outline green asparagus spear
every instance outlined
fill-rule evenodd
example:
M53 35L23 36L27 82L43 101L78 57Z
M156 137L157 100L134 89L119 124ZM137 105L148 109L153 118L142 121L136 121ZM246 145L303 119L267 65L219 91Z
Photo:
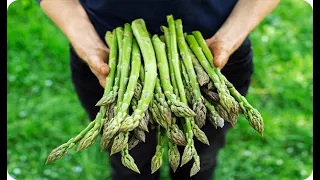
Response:
M78 151L85 149L94 144L103 126L105 119L105 115L108 108L109 107L100 107L99 113L97 114L94 127L80 140L77 150ZM110 55L108 65L109 63L110 70L110 74L107 76L106 81L106 86L104 92L104 97L111 92L112 86L114 81L114 77L116 66L118 53L117 55L118 46L117 48L118 40L116 36L112 39L112 44L110 47ZM113 34L117 33L114 29Z
M173 171L174 172L176 171L179 166L180 162L180 153L178 149L177 145L169 141L168 143L169 147L168 152L168 158L169 164Z
M123 165L128 168L140 174L140 172L137 166L134 161L133 157L129 154L129 152L128 143L125 148L123 148L125 149L121 151L121 160Z
M144 131L138 128L134 129L134 136L138 139L143 142L145 142L146 138L145 133Z
M181 146L185 146L187 145L187 141L185 136L182 130L181 131L176 123L173 123L171 127L167 130L167 136L169 141L177 145Z
M114 34L110 31L107 31L105 35L105 40L107 44L107 45L109 48L109 50L112 45L112 39Z
M159 72L161 83L165 95L168 100L168 104L170 105L171 110L176 116L183 117L187 117L194 116L195 114L188 106L179 101L173 91L170 80L168 62L165 51L165 44L159 39L157 35L152 36L153 45L154 45L157 58L157 60Z
M122 43L123 35L123 29L122 27L118 27L114 30L116 31L113 33L117 39L117 44L119 52L118 57L118 63L116 69L116 75L114 79L114 85L109 87L112 87L112 91L111 91L100 99L97 103L96 106L108 105L115 101L118 94L119 85L120 81L120 76L122 60L121 61L122 55L122 51L123 41Z
M168 27L169 25L170 38L171 58L172 63L173 65L174 73L176 81L179 91L180 98L183 103L187 105L187 101L183 84L180 69L180 65L177 45L177 41L175 25L174 19L172 15L168 15L167 17ZM190 121L190 118L185 118L185 125L187 140L187 145L184 150L184 152L182 156L182 161L181 165L183 165L192 159L192 156L194 153L193 149L195 149L193 141L193 133ZM190 159L188 158L191 157Z
M114 138L113 143L111 149L110 156L121 151L125 148L128 143L129 136L129 132L121 132Z
M215 105L212 105L207 99L203 99L205 100L205 104L207 108L209 113L208 114L208 119L215 128L220 127L221 129L224 125L224 119L222 118L221 117L216 110L214 106Z
M197 75L197 79L200 86L204 86L204 85L209 83L210 82L210 78L199 62L196 57L191 50L189 46L187 46L188 51L191 57L192 62ZM188 36L186 35L188 34L184 33L184 37Z
M165 130L160 126L158 126L157 141L156 152L154 156L152 157L151 164L151 172L152 174L158 170L162 165L163 160L162 159L163 154L164 150L164 134Z
M201 48L198 44L193 35L187 35L186 39L187 39L188 42L191 49L197 57L200 62L200 63L208 74L218 91L220 99L220 102L223 107L225 107L228 112L229 113L233 113L238 112L238 107L237 109L238 104L232 96L231 96L229 91L225 84L219 77L221 75L218 75L220 71L217 71L217 68L211 66L203 53Z
M136 40L133 40L132 49L132 60L130 77L126 91L124 95L123 94L123 99L121 103L118 107L120 108L118 112L115 117L110 122L103 132L103 136L101 140L101 150L104 150L108 145L113 137L118 131L122 125L123 124L123 120L128 116L128 109L132 98L134 94L134 90L137 84L137 83L139 76L139 72L141 65L141 59L138 46ZM125 83L125 80L120 82ZM119 96L121 91L119 89Z
M207 111L206 108L203 103L197 103L193 92L195 92L192 87L187 71L184 64L182 62L181 64L181 71L184 78L186 91L186 96L189 104L193 105L195 111L197 115L195 119L195 121L198 127L201 128L205 125L206 119L206 115ZM202 100L203 98L201 95L200 99Z
M132 44L133 38L132 31L131 27L129 23L125 23L124 28L123 47L123 48L121 69L120 83L117 101L116 112L117 112L122 104L122 100L123 100L129 77L130 67L130 63L132 51ZM141 61L140 59L140 63L141 65Z
M155 90L155 94L154 97L157 103L155 104L158 106L158 110L159 108L161 114L160 114L163 118L167 125L167 127L170 127L171 125L171 120L172 114L171 116L171 111L163 93L161 87L159 78L157 78Z
M130 150L134 148L140 141L139 139L138 139L134 136L133 136L129 139L128 146L129 151Z
M67 142L52 150L52 151L49 155L46 161L46 164L50 163L59 159L66 154L74 147L76 143L80 141L89 130L94 126L95 122L93 120L84 130L79 133L76 137L72 138Z
M215 92L206 88L207 87L203 87L202 86L201 91L204 97L211 101L216 103L220 103L220 99L218 93Z
M209 48L204 39L200 31L193 31L192 33L200 47L201 47L204 54L212 67L214 67L213 60L214 59L210 49Z
M122 125L121 130L124 131L130 131L134 129L138 126L140 121L143 117L146 110L147 110L151 100L152 100L156 81L157 74L156 59L152 43L147 30L146 25L143 19L137 19L132 22L132 29L135 37L138 43L144 60L145 76L145 82L149 83L143 83L143 88L140 101L139 100L137 108L131 116L127 117Z
M167 27L163 26L161 26L161 30L164 32L165 40L165 41L167 52L168 61L169 62L165 63L169 65L162 64L158 67L160 67L164 66L165 67L169 66L170 76L170 80L171 80L174 93L177 97L177 98L179 97L179 93L175 78L173 67L172 61L171 58L171 51L170 40L170 36L169 29ZM167 69L169 68L164 68ZM161 78L161 73L160 76Z
M183 27L181 19L177 19L175 22L176 31L178 41L178 45L179 51L183 61L182 65L186 68L187 73L189 77L191 87L192 91L193 103L193 109L194 111L197 115L195 119L197 125L201 128L203 127L206 121L206 108L204 104L202 95L201 94L199 85L197 80L197 76L194 69L191 56L188 50L188 46L185 40L183 32Z
M233 97L237 100L246 118L249 122L250 125L259 133L263 136L264 124L263 119L260 113L256 109L252 107L245 97L241 95L229 81L224 77L226 84Z
M196 149L194 149L195 153L193 155L194 162L192 167L190 171L190 177L194 176L196 174L200 171L200 158L197 154Z

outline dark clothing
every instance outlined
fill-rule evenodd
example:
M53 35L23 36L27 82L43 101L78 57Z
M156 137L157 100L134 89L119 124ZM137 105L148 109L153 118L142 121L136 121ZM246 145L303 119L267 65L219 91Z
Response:
M107 30L111 30L119 26L123 26L124 23L129 23L138 18L143 18L146 22L147 28L152 34L156 33L161 34L160 27L162 25L167 26L166 16L172 14L175 19L183 19L184 32L190 32L194 30L198 30L202 32L204 37L207 38L211 37L221 26L225 21L238 0L161 0L80 0L80 1L87 12L90 19L101 37L103 38Z
M189 177L190 169L192 165L192 161L181 167L174 173L172 173L172 179L178 180L181 179L190 179L211 180L217 163L217 157L218 151L226 144L226 133L231 127L229 123L225 123L225 127L216 129L208 122L203 128L210 142L210 146L205 145L195 139L195 146L200 157L201 167L200 172L191 178ZM151 164L151 159L155 152L156 144L156 131L152 129L147 135L145 143L140 143L129 152L134 158L137 165L142 174L138 174L128 169L122 165L120 153L115 154L110 157L110 161L112 169L112 178L115 180L154 180L158 178L158 172L152 175L150 170ZM99 110L95 105L98 100L102 97L103 89L99 84L97 79L90 70L86 64L82 62L71 48L71 62L72 80L82 105L86 110L89 115L91 120L93 120ZM251 42L247 39L243 44L230 58L227 65L222 69L222 73L226 76L229 81L232 82L239 92L243 95L247 93L253 69ZM181 155L183 152L183 148L181 148Z

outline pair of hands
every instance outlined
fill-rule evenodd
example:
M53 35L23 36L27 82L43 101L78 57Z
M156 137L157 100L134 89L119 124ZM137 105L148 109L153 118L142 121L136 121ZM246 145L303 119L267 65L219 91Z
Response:
M86 12L78 0L58 1L42 0L40 4L45 13L51 18L67 37L70 41L79 57L85 61L98 79L102 87L105 87L105 80L109 72L109 68L106 62L108 62L109 50L105 45L98 35L90 21ZM206 40L206 41L214 56L214 63L220 70L224 67L232 53L237 49L252 30L279 4L280 0L265 1L249 0L238 0L231 13L222 26L212 37Z
M105 81L107 76L109 72L109 67L106 62L108 61L109 51L109 49L105 46L106 47L101 47L92 49L87 52L81 53L83 57L80 56L88 65L91 70L95 75L98 79L100 84L104 89L105 86ZM239 47L241 43L235 44L231 41L223 40L225 39L220 39L215 36L211 38L206 40L208 46L210 47L211 51L215 58L214 57L214 62L215 66L221 69L224 67L228 60L231 54Z

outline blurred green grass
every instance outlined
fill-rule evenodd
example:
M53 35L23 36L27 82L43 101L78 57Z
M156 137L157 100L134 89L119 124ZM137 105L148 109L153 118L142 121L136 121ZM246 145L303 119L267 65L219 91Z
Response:
M251 38L253 45L255 69L250 89L247 98L263 115L265 122L265 131L263 139L252 129L244 118L240 117L237 125L227 135L227 146L219 153L217 170L215 175L215 179L282 179L304 179L310 175L313 165L312 123L313 117L313 91L312 50L313 46L312 27L312 10L310 6L301 0L284 0L273 13L266 18L251 34ZM78 101L70 79L68 42L65 37L42 12L34 1L26 0L18 0L11 5L8 12L8 101L7 123L8 137L8 173L16 179L33 179L37 180L54 179L110 179L110 169L107 155L100 152L98 143L87 150L80 153L68 155L52 164L44 165L46 158L52 149L64 142L84 128L88 122L88 117ZM169 179L167 173L168 167L164 166L161 171L161 179Z

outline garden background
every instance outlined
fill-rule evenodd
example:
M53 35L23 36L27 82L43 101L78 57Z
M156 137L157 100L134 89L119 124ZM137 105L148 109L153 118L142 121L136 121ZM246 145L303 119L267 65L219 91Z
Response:
M241 116L236 125L227 135L227 144L218 155L218 165L215 178L227 180L264 179L272 180L299 179L304 179L310 175L313 167L313 144L312 140L313 116L313 28L313 17L311 6L302 0L282 0L280 4L250 35L253 46L255 70L247 98L263 115L265 123L264 137L262 138L251 128L246 120ZM18 0L11 5L8 11L8 72L7 76L8 90L7 113L8 171L10 175L16 179L31 180L80 179L93 180L110 178L110 170L107 153L101 153L99 149L99 143L88 149L76 154L72 153L49 165L45 165L45 160L52 149L61 144L82 130L88 123L88 118L78 100L70 78L68 43L67 39L55 25L47 18L34 0ZM161 179L169 179L167 160L161 169Z

